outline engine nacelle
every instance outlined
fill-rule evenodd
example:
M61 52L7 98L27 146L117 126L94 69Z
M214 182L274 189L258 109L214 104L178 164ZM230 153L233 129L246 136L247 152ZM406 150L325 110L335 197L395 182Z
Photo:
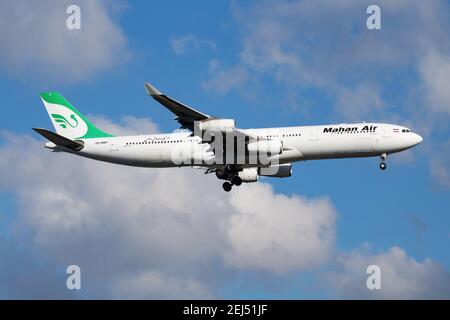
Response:
M258 140L260 141L251 142L247 144L247 149L249 153L258 154L273 155L282 154L283 144L281 140Z
M207 131L213 131L217 132L217 131L225 133L229 132L233 132L235 129L235 120L233 119L210 119L212 120L207 120L199 122L197 122L198 127L202 132Z
M258 174L261 176L275 177L282 178L290 177L292 174L292 164L283 164L279 165L275 165L267 167L260 167L258 170Z
M256 182L258 179L258 169L256 168L245 168L237 174L240 177L243 182Z

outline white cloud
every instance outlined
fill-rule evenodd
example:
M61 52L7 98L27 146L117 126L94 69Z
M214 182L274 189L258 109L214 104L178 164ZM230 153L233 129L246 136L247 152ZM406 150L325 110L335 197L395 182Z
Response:
M49 0L37 1L25 0L27 1L0 1L0 66L4 69L15 75L37 76L41 80L64 82L76 82L88 78L125 60L129 54L126 45L126 38L119 26L114 22L104 1L98 1L80 0L75 2L81 8L81 30L69 30L66 26L66 20L69 16L65 10L74 1L53 1Z
M340 117L353 120L366 116L385 119L392 119L391 108L398 114L401 107L408 115L431 113L438 119L436 112L448 111L448 63L450 49L448 3L436 1L378 1L382 11L382 31L369 31L366 27L366 9L371 1L263 1L253 5L234 5L233 12L240 28L242 47L237 60L230 64L229 70L245 70L251 77L242 77L239 86L230 87L225 85L221 92L226 93L232 90L242 93L239 88L259 83L258 79L271 79L286 92L285 97L298 96L298 92L313 88L331 97L335 104L330 104L330 109ZM223 75L228 73L226 68L214 73L208 83L222 84ZM425 120L419 116L414 121L417 127ZM411 74L410 82L404 82L406 74ZM415 72L419 76L418 81L413 81ZM393 86L401 87L399 91L392 91ZM424 88L424 94L416 94ZM287 106L293 103L282 103Z
M212 175L205 176L201 170L185 169L153 169L122 167L49 151L43 148L43 142L29 136L5 133L0 146L0 189L15 193L18 200L17 241L43 259L63 270L70 264L77 264L82 268L84 290L92 297L102 298L153 297L209 297L217 295L217 287L223 286L235 269L263 270L278 273L294 270L306 270L322 263L327 259L334 241L335 210L328 199L309 199L297 196L288 197L277 194L267 184L244 185L228 194L224 193L218 180ZM127 117L120 126L101 118L101 126L117 132L135 132L142 125L153 130L153 122Z
M270 186L265 184L259 185L249 185L244 192L237 192L232 195L231 203L236 213L231 216L229 229L227 231L230 241L230 247L226 253L227 262L237 267L254 268L278 272L306 269L322 264L327 260L334 246L334 231L336 211L328 199L319 199L311 200L297 196L288 197L283 195L274 195Z
M429 52L422 62L419 69L425 85L428 107L437 112L442 112L450 114L450 54L446 55L434 52Z
M250 77L246 69L242 67L237 66L229 69L221 69L217 64L217 60L213 60L210 64L210 69L212 74L212 78L206 81L202 82L202 86L204 90L213 92L221 95L225 95L233 89L237 89L241 90L243 85L248 81L249 81Z
M437 146L436 150L432 156L430 162L431 174L434 180L440 185L446 188L450 189L450 141L449 141L441 145Z
M325 277L327 285L334 290L336 295L343 298L357 298L362 299L367 298L390 299L448 299L450 296L450 273L444 269L441 265L429 259L419 262L412 258L407 256L404 250L398 247L392 247L386 252L378 254L370 253L367 247L362 249L340 254L337 258L335 271L328 273ZM366 285L366 281L369 276L366 272L368 265L378 265L381 270L381 290L369 290Z
M0 269L0 299L69 299L77 296L77 294L67 290L63 291L61 289L65 283L64 274L56 272L52 265L41 261L36 261L35 256L26 248L21 244L11 239L0 237L0 254L1 258Z
M216 178L191 169L150 169L121 167L45 150L41 142L27 135L3 133L0 148L0 189L12 192L18 200L18 208L13 237L20 246L32 254L27 258L9 254L9 263L0 265L0 278L3 284L0 297L71 297L58 283L65 280L60 276L68 264L78 264L82 270L84 295L94 298L202 298L220 297L221 289L233 280L237 270L268 274L278 277L289 276L290 272L312 270L326 266L334 251L336 210L330 200L323 198L310 199L297 195L287 196L275 193L270 186L264 183L244 185L228 194L222 191ZM394 247L384 253L374 254L365 249L338 254L334 270L325 275L326 291L333 291L338 297L371 298L419 298L448 297L449 274L437 263L429 259L419 262L407 256L402 249ZM154 128L152 121L124 117L125 126L112 123L103 117L101 125L122 132L134 132L142 125L150 129ZM377 263L382 269L382 290L378 292L366 290L366 266ZM21 266L24 260L27 265L43 265L30 257L40 257L48 269L39 268L40 282L19 282L31 270Z
M345 116L345 118L354 121L363 121L372 114L377 113L383 108L383 103L379 89L372 85L361 84L353 88L341 87L337 88L336 99L336 107L337 111Z
M135 276L124 277L124 278L118 280L118 282L113 285L113 294L120 298L127 297L127 299L209 299L213 297L207 288L205 288L203 284L194 279L188 278L170 277L164 274L152 271L147 271L143 273Z
M171 46L174 53L180 55L199 50L202 48L206 48L211 50L216 48L216 44L213 41L202 39L197 36L193 34L189 34L184 36L176 37L172 37L170 41Z

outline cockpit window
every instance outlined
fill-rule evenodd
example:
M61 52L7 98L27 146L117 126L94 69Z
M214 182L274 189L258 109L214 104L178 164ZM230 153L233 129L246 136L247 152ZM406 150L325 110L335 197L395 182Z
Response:
M402 129L402 132L407 133L412 132L408 129Z

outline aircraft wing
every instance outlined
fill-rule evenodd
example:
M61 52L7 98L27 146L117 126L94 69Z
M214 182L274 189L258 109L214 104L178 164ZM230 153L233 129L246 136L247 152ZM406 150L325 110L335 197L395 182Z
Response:
M145 87L149 95L157 101L164 106L170 111L176 115L175 119L182 125L182 128L187 128L193 130L194 121L198 121L215 118L200 112L184 104L173 99L162 93L155 88L149 83L145 83Z
M215 117L205 114L190 107L162 93L154 87L149 83L145 83L145 87L149 96L153 98L168 109L170 111L176 115L175 119L181 124L182 128L187 128L194 132L194 122L197 121L211 120L213 119L220 120ZM250 141L257 140L257 138L242 131L236 128L234 131L234 135L244 138L244 137L248 137Z

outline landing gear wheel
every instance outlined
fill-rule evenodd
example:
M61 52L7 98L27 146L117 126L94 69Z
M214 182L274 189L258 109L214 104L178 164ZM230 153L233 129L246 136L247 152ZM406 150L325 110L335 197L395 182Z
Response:
M217 178L221 179L225 179L226 176L224 171L219 169L218 170L217 168L216 173Z
M224 191L228 192L231 191L232 187L232 184L229 182L224 182L222 186L223 186Z
M382 153L380 156L381 160L380 167L381 170L385 170L386 168L387 167L385 162L387 158L387 153Z
M238 176L234 176L232 179L232 183L237 186L240 186L242 183L242 179Z

